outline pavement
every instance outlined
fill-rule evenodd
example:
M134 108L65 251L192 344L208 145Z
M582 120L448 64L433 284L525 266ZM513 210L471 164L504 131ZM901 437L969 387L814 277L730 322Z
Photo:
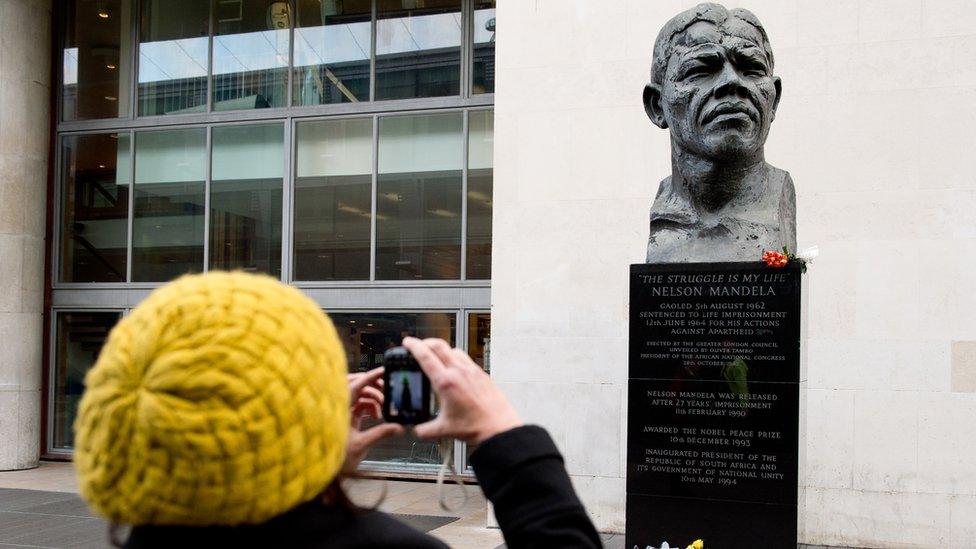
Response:
M107 523L92 514L77 494L78 490L73 465L65 462L42 462L38 468L22 471L0 472L0 548L65 549L110 549ZM476 485L466 485L467 500L456 484L445 485L445 498L450 511L443 510L438 503L438 486L433 482L355 479L347 481L345 488L352 502L365 507L375 507L379 500L379 509L416 528L440 539L454 549L505 549L500 529L488 527L488 503ZM608 549L623 549L623 535L603 535L604 546Z
M110 547L107 523L93 515L77 495L77 484L72 464L60 462L42 462L39 468L24 471L0 472L0 548L101 549ZM347 491L354 502L363 506L373 506L382 497L379 509L412 526L437 537L455 549L474 549L495 548L504 544L500 530L487 527L487 503L477 486L467 486L467 502L456 485L447 485L446 499L452 511L445 511L439 507L436 484L427 482L374 480L348 480Z

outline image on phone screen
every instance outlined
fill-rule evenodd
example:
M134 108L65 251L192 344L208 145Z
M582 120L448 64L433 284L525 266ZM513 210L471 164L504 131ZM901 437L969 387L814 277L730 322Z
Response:
M422 395L422 373L417 371L395 371L390 373L390 395L392 399L390 406L390 415L397 418L408 419L419 415L422 411L423 402Z

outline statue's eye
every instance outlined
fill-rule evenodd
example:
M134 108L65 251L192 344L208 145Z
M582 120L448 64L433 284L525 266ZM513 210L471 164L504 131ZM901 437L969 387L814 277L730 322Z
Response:
M742 67L743 74L752 77L762 77L767 75L766 65L758 62L745 62Z
M691 79L697 77L706 76L711 73L711 69L706 65L696 65L687 69L683 75L683 79Z

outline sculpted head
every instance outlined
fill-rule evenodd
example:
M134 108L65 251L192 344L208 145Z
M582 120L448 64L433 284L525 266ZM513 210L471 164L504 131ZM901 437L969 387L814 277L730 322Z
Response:
M643 99L647 115L657 127L670 129L675 155L685 151L707 159L724 162L753 157L761 153L781 95L781 80L773 74L773 53L765 30L755 15L744 9L729 10L719 4L701 4L674 17L660 31L654 46L651 80L644 90Z

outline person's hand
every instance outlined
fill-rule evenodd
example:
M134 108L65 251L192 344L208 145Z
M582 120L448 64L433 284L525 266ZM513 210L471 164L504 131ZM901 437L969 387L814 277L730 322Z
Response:
M383 368L377 368L366 372L348 374L351 412L351 428L349 432L345 462L342 469L344 473L352 473L364 458L371 447L385 439L404 432L403 427L397 424L383 423L365 430L361 429L363 420L370 417L382 421L383 391Z
M402 343L416 359L429 379L432 387L440 399L440 411L438 417L415 427L416 436L426 439L453 437L471 444L478 444L494 435L522 425L522 421L505 396L484 371L462 349L452 348L442 339L419 339L407 336Z

